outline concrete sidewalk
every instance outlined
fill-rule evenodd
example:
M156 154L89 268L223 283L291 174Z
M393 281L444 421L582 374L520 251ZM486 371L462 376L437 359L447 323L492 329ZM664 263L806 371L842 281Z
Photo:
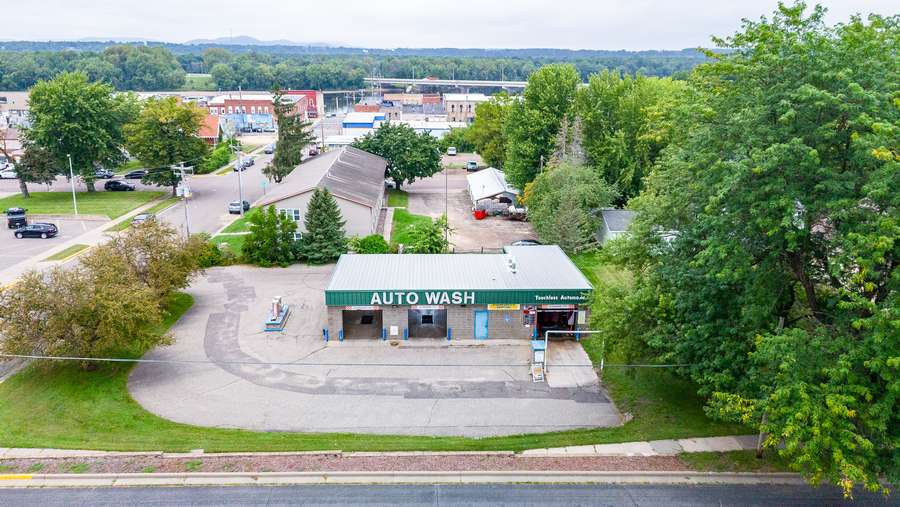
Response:
M416 451L392 452L344 452L340 450L281 452L251 452L207 453L200 449L184 453L168 453L161 451L150 451L140 452L25 448L0 448L0 459L36 459L91 457L137 456L157 456L171 458L214 456L260 456L321 455L340 457L369 456L413 456L492 455L534 457L619 456L670 456L683 453L702 452L722 452L756 449L757 435L752 435L712 437L589 445L553 448L531 449L515 453L511 451L486 451L438 452Z
M757 435L742 435L736 436L709 437L684 439L673 439L626 443L589 445L523 450L520 455L533 457L546 456L556 457L565 456L670 456L683 453L704 452L723 452L743 450L755 450L757 445Z

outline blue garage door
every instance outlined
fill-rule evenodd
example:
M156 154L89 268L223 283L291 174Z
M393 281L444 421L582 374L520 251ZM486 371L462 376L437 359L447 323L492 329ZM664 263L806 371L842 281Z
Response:
M488 311L484 310L475 311L475 339L488 339Z

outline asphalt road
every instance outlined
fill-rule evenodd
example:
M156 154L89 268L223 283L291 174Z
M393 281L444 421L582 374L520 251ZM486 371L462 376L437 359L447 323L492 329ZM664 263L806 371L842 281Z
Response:
M145 487L82 489L0 489L0 504L8 506L141 505L308 505L350 506L369 505L435 506L440 505L517 505L565 506L586 505L644 506L760 506L781 505L804 506L839 505L898 505L895 498L886 499L879 495L856 493L856 501L844 500L839 490L828 488L764 485L711 485L679 486L653 485L413 485L391 486L315 485L280 487Z

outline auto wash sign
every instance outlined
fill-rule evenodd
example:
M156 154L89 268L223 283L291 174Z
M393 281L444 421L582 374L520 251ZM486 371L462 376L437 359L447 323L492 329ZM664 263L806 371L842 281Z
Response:
M590 292L582 289L529 290L437 290L326 290L325 297L327 306L370 306L374 307L389 306L440 305L472 305L563 304L580 304L589 301Z
M417 305L421 304L432 305L452 305L475 304L475 291L426 291L422 292L412 291L380 291L382 292L372 292L369 304L373 306L388 305Z

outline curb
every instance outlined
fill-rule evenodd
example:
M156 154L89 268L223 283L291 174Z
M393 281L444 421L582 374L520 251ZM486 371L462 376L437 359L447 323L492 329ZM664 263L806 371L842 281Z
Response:
M439 472L337 472L277 472L241 473L66 474L29 474L0 475L0 488L83 487L175 486L250 485L341 484L506 484L511 483L562 484L742 484L746 485L765 484L798 485L806 484L799 475L787 473L762 474L758 473L674 472L521 471Z

